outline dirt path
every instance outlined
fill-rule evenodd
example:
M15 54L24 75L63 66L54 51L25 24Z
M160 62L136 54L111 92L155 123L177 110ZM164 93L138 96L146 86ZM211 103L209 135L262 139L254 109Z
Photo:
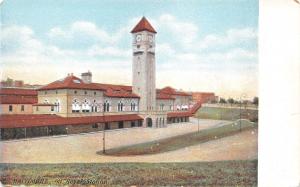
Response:
M224 160L257 158L257 131L246 131L236 135L179 150L155 155L127 157L118 157L97 155L96 152L102 149L102 133L97 133L82 135L77 135L54 138L42 138L19 141L5 142L0 142L1 150L1 157L0 162L5 163L56 163L79 162L174 162ZM195 131L199 128L196 123L184 123L170 126L166 128L160 128L156 129L144 128L127 129L115 131L106 132L106 140L107 148L109 148L155 140ZM211 120L201 120L200 129L215 127L227 123Z

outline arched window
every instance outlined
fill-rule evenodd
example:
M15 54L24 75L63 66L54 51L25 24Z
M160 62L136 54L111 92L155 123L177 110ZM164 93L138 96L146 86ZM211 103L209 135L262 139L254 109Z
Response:
M123 111L123 109L124 105L122 101L119 101L118 106L118 111Z
M104 112L109 112L110 110L110 102L109 104L108 100L106 100L103 105Z
M93 102L91 108L91 112L97 112L97 105L96 100L93 100Z
M83 103L82 104L82 112L90 112L91 110L91 106L89 100L85 99Z
M164 110L164 104L162 104L164 103L160 104L160 110Z
M60 112L60 102L57 98L54 104L55 104L55 110L56 112Z
M74 99L72 102L72 113L79 113L81 108L77 99Z
M137 107L135 102L131 102L131 111L137 111Z

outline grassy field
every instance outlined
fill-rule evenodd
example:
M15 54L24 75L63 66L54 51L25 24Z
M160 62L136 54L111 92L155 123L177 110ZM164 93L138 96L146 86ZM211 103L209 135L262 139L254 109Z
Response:
M240 132L240 125L239 121L230 124L214 128L206 129L200 131L168 138L163 139L150 142L133 145L116 148L106 150L106 155L120 156L139 155L155 154L180 149L189 146L196 145L200 143L224 137L235 133ZM256 125L246 120L241 120L241 129L247 129L256 127ZM102 151L99 151L98 154L102 154Z
M230 161L208 162L176 163L109 163L105 164L97 163L93 163L87 164L83 163L73 164L0 164L0 181L4 184L13 184L18 185L22 184L29 185L33 184L44 185L72 185L76 184L85 185L95 185L128 186L132 185L143 186L179 186L183 185L196 186L257 186L257 160L249 160L247 161Z
M201 107L197 112L195 116L198 116L203 119L208 119L225 120L229 120L234 121L240 119L240 109L238 108L227 108L207 107ZM241 118L244 119L248 119L251 121L257 122L258 120L258 110L255 110L242 108L241 113Z

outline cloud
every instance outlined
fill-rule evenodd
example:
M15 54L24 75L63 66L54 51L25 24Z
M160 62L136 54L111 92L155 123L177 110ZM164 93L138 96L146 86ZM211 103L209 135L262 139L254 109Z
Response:
M176 38L183 47L191 47L192 43L198 38L198 34L199 30L198 26L194 24L195 23L181 21L177 19L173 16L169 14L162 14L158 19L157 23L159 28L165 29L167 33L171 34L173 38L174 37ZM184 32L184 36L183 34Z
M227 31L225 35L221 35L213 34L208 35L201 40L199 41L197 46L201 49L217 47L224 47L237 44L242 44L242 43L246 44L250 41L252 41L256 42L257 40L257 32L255 29L251 28L244 28L240 29L231 29Z
M92 22L86 21L77 21L63 27L59 26L51 28L47 33L47 38L39 38L30 27L14 25L3 27L1 36L2 46L2 60L6 74L18 79L24 79L39 83L49 83L48 77L60 78L71 72L78 74L84 71L92 70L95 81L127 84L131 84L131 55L132 55L129 32L140 18L133 18L113 32L109 32ZM157 83L159 87L169 85L187 90L192 89L206 91L214 91L224 94L225 92L236 93L243 90L255 94L257 87L257 54L256 47L257 31L252 28L232 28L221 34L211 34L200 37L200 26L192 22L185 21L168 14L164 14L156 18L148 18L152 25L160 32L156 40ZM33 75L24 75L24 72L35 74ZM249 43L254 43L254 47L249 47Z

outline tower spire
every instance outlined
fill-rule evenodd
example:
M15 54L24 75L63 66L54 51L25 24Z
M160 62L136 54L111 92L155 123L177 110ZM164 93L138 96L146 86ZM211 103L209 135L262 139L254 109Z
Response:
M134 33L142 31L148 31L154 33L158 33L155 30L146 18L144 15L141 20L139 22L133 29L131 32L132 33Z

